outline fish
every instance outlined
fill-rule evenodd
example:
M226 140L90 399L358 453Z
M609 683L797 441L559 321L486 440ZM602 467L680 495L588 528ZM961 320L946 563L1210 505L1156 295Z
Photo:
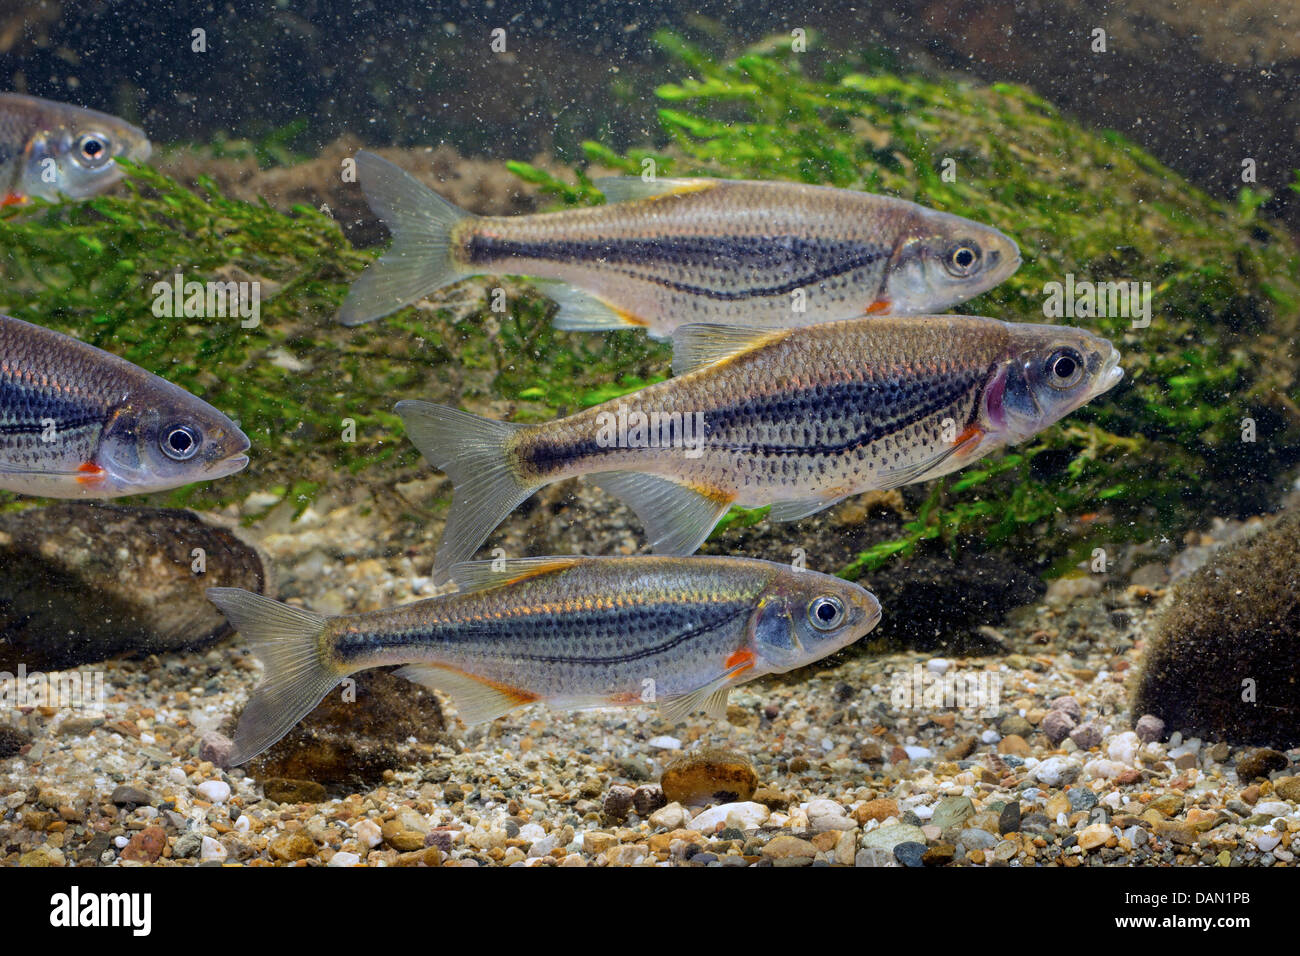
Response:
M66 335L0 314L0 490L56 498L107 498L158 491L235 474L248 464L249 440L228 417L187 391L112 354Z
M122 158L143 163L151 154L151 145L144 131L112 115L67 104L15 93L0 93L0 205L20 204L35 198L55 201L63 197L76 200L88 198L112 186L124 175L116 160Z
M331 618L238 588L211 588L206 593L263 662L264 675L239 718L230 765L242 764L272 746L349 674L373 667L403 665L396 674L449 695L466 725L485 722L537 701L565 711L655 703L662 717L673 724L699 709L721 719L730 690L743 682L807 665L857 641L881 620L880 603L865 587L827 574L762 560L732 557L549 557L462 562L451 570L458 592L392 608Z
M538 489L561 479L583 475L636 511L654 552L689 555L699 547L728 508L770 506L769 520L793 522L857 493L894 488L948 474L1004 446L1024 441L1120 382L1119 352L1108 341L1083 329L965 316L878 316L782 330L701 324L679 327L673 338L673 377L566 417L535 425L495 421L445 406L409 399L395 405L411 440L433 467L447 474L453 485L452 505L435 560L433 579L441 583L449 566L472 555L506 516Z
M678 325L690 323L740 324L755 327L790 327L871 314L940 312L998 285L1018 268L1021 256L1015 242L995 229L901 199L836 188L795 183L707 179L602 178L594 181L609 201L602 206L522 216L481 218L457 209L401 169L364 150L356 158L358 178L371 206L394 234L393 245L352 286L338 315L343 324L356 325L377 319L467 276L504 273L533 276L560 307L553 324L563 330L645 329L651 338L667 339Z

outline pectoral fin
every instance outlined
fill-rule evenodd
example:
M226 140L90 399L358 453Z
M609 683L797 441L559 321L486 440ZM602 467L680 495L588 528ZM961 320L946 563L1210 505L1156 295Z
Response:
M954 455L960 455L971 451L978 446L985 432L977 427L972 427L961 434L954 443L926 458L901 468L881 470L880 476L884 483L880 485L878 490L889 490L922 480L936 471Z

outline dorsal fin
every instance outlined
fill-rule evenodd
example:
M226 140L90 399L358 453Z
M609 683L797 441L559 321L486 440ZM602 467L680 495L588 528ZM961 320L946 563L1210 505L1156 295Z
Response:
M788 334L789 330L756 328L716 324L691 324L680 326L674 331L672 368L674 375L680 376L707 366Z
M595 178L592 183L602 192L608 203L647 199L700 191L712 188L725 180L705 178L655 178L647 180L639 176L612 176Z
M546 556L542 557L503 559L492 559L460 562L450 567L450 576L461 593L474 592L515 582L531 577L571 567L586 561L598 560L597 558L582 556Z

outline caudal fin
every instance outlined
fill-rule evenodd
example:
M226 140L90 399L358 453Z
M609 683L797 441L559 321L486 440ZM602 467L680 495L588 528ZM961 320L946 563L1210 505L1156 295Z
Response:
M321 641L328 618L239 588L209 588L206 593L240 634L252 644L254 652L264 666L263 678L254 691L240 718L230 758L230 766L242 764L270 747L311 711L346 674L329 665Z
M431 573L436 585L450 581L450 567L472 556L494 529L541 485L519 478L508 444L513 433L525 426L483 418L454 408L418 401L401 401L395 407L413 443L432 466L446 473L453 484L453 502Z
M346 325L359 325L389 314L465 276L452 260L450 233L455 224L470 215L445 200L400 168L370 152L360 151L356 158L359 181L373 211L387 226L394 237L390 249L354 282L338 314L339 321Z

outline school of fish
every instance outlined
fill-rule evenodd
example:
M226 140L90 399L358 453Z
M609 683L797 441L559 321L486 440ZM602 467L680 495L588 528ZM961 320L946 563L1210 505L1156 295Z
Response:
M1121 382L1120 355L1111 343L1083 329L938 313L991 289L1014 273L1021 261L1016 243L994 228L896 198L797 183L628 177L596 180L608 202L596 207L515 217L480 217L459 210L402 170L364 150L355 157L360 186L394 237L390 249L355 281L337 317L348 326L376 320L470 275L513 274L531 276L558 305L555 325L568 330L638 329L673 343L673 378L540 426L512 424L409 398L396 406L413 444L453 483L452 506L434 562L434 580L456 591L402 607L330 618L240 589L213 587L207 594L254 649L266 669L240 720L231 765L248 761L274 744L349 674L399 664L402 676L448 694L466 723L489 720L536 701L567 709L654 704L670 722L699 710L721 716L731 687L812 663L857 641L881 620L879 602L861 585L816 572L755 559L692 556L731 506L770 506L770 520L795 522L854 494L932 480L1036 434ZM199 398L103 350L26 322L0 315L0 490L38 496L103 498L157 491L231 475L247 466L249 441L234 422ZM151 152L144 132L107 114L15 94L0 94L0 193L5 204L87 198L119 180L118 157L142 162ZM501 521L539 488L584 475L634 510L656 555L469 561Z

